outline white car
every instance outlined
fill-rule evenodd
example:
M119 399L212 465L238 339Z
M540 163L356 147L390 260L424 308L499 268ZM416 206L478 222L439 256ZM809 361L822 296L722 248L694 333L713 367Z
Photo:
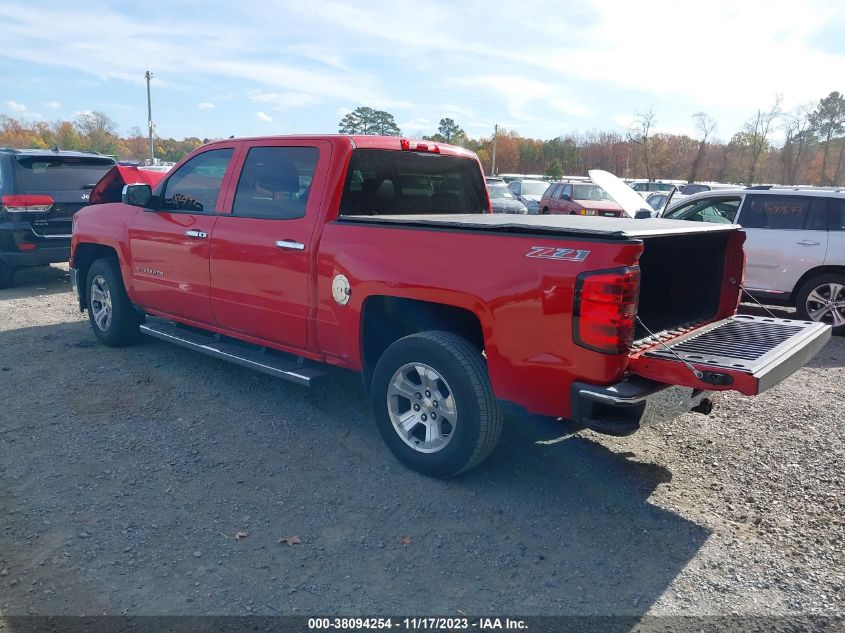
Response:
M539 214L539 206L540 200L549 186L549 182L538 180L523 179L510 181L507 186L516 199L526 205L529 214Z
M765 304L794 306L800 319L830 323L838 334L845 333L845 192L839 190L778 187L713 191L693 195L673 205L662 214L665 219L740 224L745 230L746 267L744 285L745 291Z
M641 181L637 182L633 182L628 186L635 191L645 199L651 192L657 192L668 193L679 190L679 186L674 183L655 181Z

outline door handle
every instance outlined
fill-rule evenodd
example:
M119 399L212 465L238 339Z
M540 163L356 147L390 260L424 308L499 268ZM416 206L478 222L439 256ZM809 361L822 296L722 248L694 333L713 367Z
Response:
M304 244L291 240L280 240L275 242L275 246L281 249L289 250L302 251L304 250L305 246Z
M802 240L797 242L797 244L801 245L810 246L815 246L820 245L820 242L816 241L808 240Z
M190 238L203 239L207 238L207 233L202 231L194 230L185 231L185 235Z

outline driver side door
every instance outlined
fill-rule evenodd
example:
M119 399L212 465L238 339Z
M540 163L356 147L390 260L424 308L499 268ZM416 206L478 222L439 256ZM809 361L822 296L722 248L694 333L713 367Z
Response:
M138 210L129 227L129 242L132 260L132 282L138 303L146 310L202 324L215 324L210 302L209 243L224 200L224 193L230 179L237 143L198 153L181 165L162 182L152 203L154 208Z

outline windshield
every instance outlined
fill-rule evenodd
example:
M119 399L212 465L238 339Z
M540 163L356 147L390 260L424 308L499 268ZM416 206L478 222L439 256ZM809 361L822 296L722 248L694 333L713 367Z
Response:
M388 150L356 149L351 156L340 207L340 215L389 215L393 214L484 213L489 211L484 179L476 160L439 154Z
M25 156L18 158L18 173L23 193L32 193L66 191L84 191L89 190L117 163L108 158L57 156Z
M492 186L488 188L489 195L491 199L498 199L502 198L513 199L514 197L512 193L506 187L502 186Z
M597 185L587 184L582 185L574 185L572 199L577 200L602 201L612 201L612 199L603 188Z
M666 219L697 221L724 224L731 224L735 222L740 202L740 198L726 198L714 200L710 198L681 205L664 214Z
M522 181L521 186L521 195L531 195L542 196L548 187L548 183L536 181Z

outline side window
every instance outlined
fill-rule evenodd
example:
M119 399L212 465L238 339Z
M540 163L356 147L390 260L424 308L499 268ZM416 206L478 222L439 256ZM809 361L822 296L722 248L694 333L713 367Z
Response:
M563 187L561 194L561 198L563 198L563 196L568 196L571 200L572 196L572 191L573 193L572 185L567 185Z
M806 228L813 228L817 218L825 215L826 200L822 198L815 198L807 196L775 196L751 195L747 197L741 216L740 222L744 228L758 228L780 230L798 230Z
M518 181L512 181L508 186L512 193L516 195L520 195L520 182Z
M562 185L554 184L556 185L551 185L547 191L544 195L544 197L548 197L554 199L558 197L558 191Z
M167 179L161 197L160 209L198 213L211 213L215 212L221 185L233 153L232 147L207 151L192 158Z
M248 152L238 184L233 205L233 215L280 219L292 219L304 217L313 177L320 151L314 147L253 147Z
M829 218L829 230L834 231L841 231L845 230L845 199L839 199L831 198L829 201L830 205Z

